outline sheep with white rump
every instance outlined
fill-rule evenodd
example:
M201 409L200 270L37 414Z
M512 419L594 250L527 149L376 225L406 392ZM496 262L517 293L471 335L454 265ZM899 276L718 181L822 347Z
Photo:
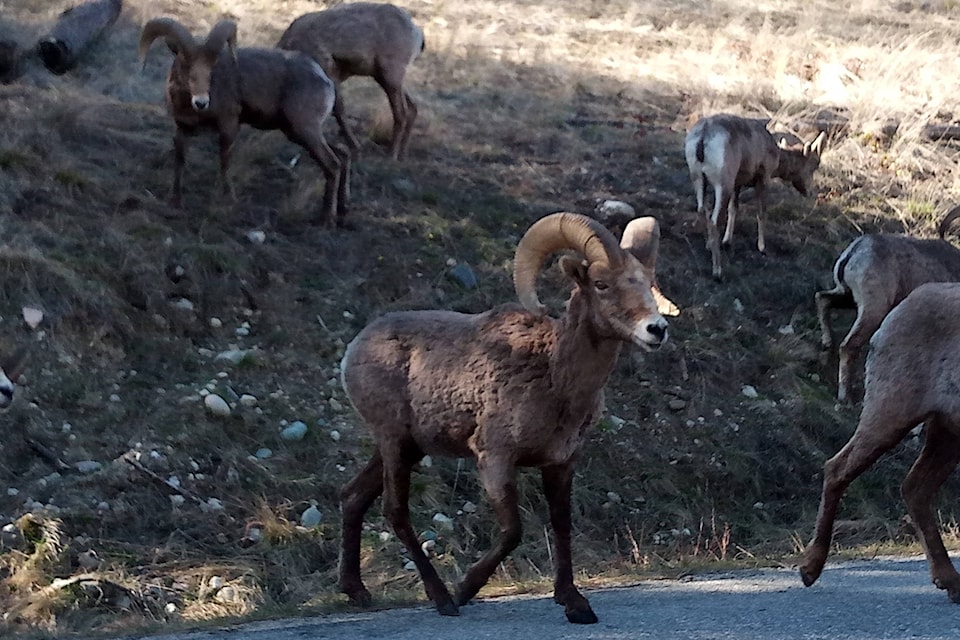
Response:
M415 102L403 86L407 68L423 51L425 42L423 32L413 21L408 11L391 4L357 2L341 4L297 17L282 35L277 47L306 53L320 65L337 86L333 114L350 149L355 152L360 145L344 119L341 83L353 76L371 76L386 93L393 116L393 133L390 145L390 155L395 161L404 155L418 110Z
M437 310L393 312L374 320L349 344L342 362L343 385L352 404L371 430L376 444L372 459L341 491L343 525L340 561L340 588L355 603L366 606L372 599L360 576L360 550L363 516L380 494L384 496L383 512L420 572L427 594L442 615L454 615L475 596L501 562L520 542L521 530L516 480L517 467L539 467L554 532L556 567L554 598L572 623L596 623L597 617L574 584L571 556L571 490L575 463L585 438L603 413L603 389L624 343L657 350L667 339L667 325L652 294L660 231L653 217L631 221L630 242L620 246L613 235L595 220L572 213L556 213L538 220L525 234L516 249L514 283L521 305L507 304L476 315ZM480 480L499 523L500 537L495 546L471 566L452 597L423 551L411 525L408 505L411 469L425 455L476 458ZM550 254L569 249L581 255L561 257L559 265L574 288L561 318L548 317L536 293L536 277Z
M960 282L960 250L943 239L953 220L960 216L960 207L956 207L945 215L939 226L939 239L924 239L892 234L867 234L856 239L847 246L836 261L833 270L835 285L833 289L818 292L815 297L823 347L832 351L834 344L829 311L834 308L856 308L856 319L839 347L838 388L837 397L840 402L852 401L853 369L860 353L890 311L918 286L928 282Z
M188 137L206 129L215 130L219 137L220 171L224 195L233 196L227 173L232 148L242 123L267 130L280 129L291 141L301 145L322 168L326 182L319 222L323 224L343 223L349 192L349 156L346 150L332 149L324 139L323 124L333 108L335 93L334 85L319 65L304 54L266 48L236 47L237 27L232 20L217 22L203 42L198 43L185 26L170 18L156 18L144 24L139 43L139 56L143 61L154 39L163 37L175 57L167 78L166 101L176 125L174 140L175 158L173 204L179 207L182 199L181 186Z
M17 380L22 373L27 361L27 349L22 347L0 360L0 411L8 409L12 403Z
M766 128L769 120L745 118L728 114L718 114L698 120L687 134L685 141L685 155L697 201L697 212L704 219L707 236L707 247L712 253L712 276L718 280L722 278L718 224L721 213L726 213L727 219L722 244L727 246L731 243L741 190L745 187L753 187L758 201L758 250L765 253L764 224L767 186L774 177L790 183L803 196L813 191L813 176L820 163L826 133L822 132L812 141L804 143L791 134L773 134ZM707 184L713 185L714 207L711 215L706 216L705 203Z
M924 423L924 444L917 459L901 485L901 492L918 533L929 564L932 581L937 587L946 591L951 601L960 604L960 578L945 549L932 503L938 490L960 463L960 334L960 283L927 283L918 287L888 314L871 340L866 369L864 401L856 431L844 447L825 464L821 500L813 539L807 548L800 565L800 573L804 584L810 586L820 577L831 544L832 532L839 503L847 487L882 455L900 442L920 423Z

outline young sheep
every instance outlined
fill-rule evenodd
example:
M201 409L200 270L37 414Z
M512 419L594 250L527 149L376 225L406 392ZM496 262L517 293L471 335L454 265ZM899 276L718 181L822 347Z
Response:
M325 141L322 130L324 121L332 110L335 92L333 83L316 63L303 54L263 48L236 48L236 24L226 19L215 25L204 42L198 44L184 26L170 18L152 19L144 26L139 43L139 56L144 62L149 47L156 38L163 36L175 57L167 79L166 99L176 125L174 140L175 160L173 203L179 207L181 203L181 183L188 137L204 129L214 129L219 135L221 177L224 194L233 195L227 174L232 146L242 123L261 129L279 129L292 141L302 146L322 168L326 183L319 223L332 225L336 211L336 222L341 225L346 212L349 189L349 157L345 150L333 150Z
M935 493L960 462L960 338L957 321L960 316L960 283L928 283L917 288L889 313L872 339L866 367L865 396L857 429L844 447L825 464L822 495L813 538L805 553L799 569L804 585L811 586L821 574L831 542L833 525L840 500L849 484L898 443L921 422L925 424L924 444L918 458L904 480L901 492L925 550L934 584L947 592L953 602L960 604L960 576L951 563L941 537L932 504Z
M27 350L24 346L10 354L0 362L0 411L8 409L12 402L15 389L15 385L25 366L27 361Z
M306 14L294 20L278 41L279 48L305 52L322 67L337 87L333 113L351 150L356 151L360 145L345 121L340 84L352 76L372 76L386 93L393 116L393 135L389 152L395 161L404 155L418 110L411 96L402 86L407 68L424 50L424 38L422 30L414 24L408 12L394 5L359 2L338 5L322 11Z
M428 596L442 615L458 615L458 607L470 601L521 539L521 527L515 478L517 466L539 467L549 509L556 551L555 601L563 605L570 623L595 623L598 618L574 584L571 557L571 489L575 462L588 431L597 423L603 409L603 388L624 341L652 351L667 340L667 326L651 293L660 231L653 217L632 222L645 230L630 235L642 244L619 247L613 235L595 220L572 213L557 213L538 220L523 236L516 251L514 281L522 307L510 303L476 315L434 310L389 313L370 323L348 346L342 365L343 385L355 409L370 428L376 444L372 460L342 489L342 540L340 560L340 588L355 603L368 606L372 597L360 578L360 538L364 514L379 495L384 494L384 513L420 572ZM452 597L427 558L409 521L408 502L411 468L425 455L476 458L479 476L500 526L500 537L495 546L469 569ZM562 256L559 266L574 285L565 313L558 320L545 315L534 288L537 274L550 253L566 249L580 251L584 259Z
M742 187L754 187L758 202L758 251L765 252L764 227L766 185L775 177L791 183L803 196L812 192L814 173L819 166L825 133L821 132L813 142L803 143L791 134L771 134L766 127L768 120L744 118L727 114L719 114L701 119L690 129L685 140L685 154L697 201L697 213L704 218L707 232L707 246L712 255L712 275L718 281L722 276L718 222L721 212L727 212L727 222L722 242L725 246L731 243ZM706 216L704 203L707 183L713 185L715 198L711 216Z
M833 289L818 292L815 297L823 347L832 351L834 344L829 312L833 308L856 308L858 315L839 348L838 386L837 397L842 403L852 400L853 368L862 349L868 342L887 314L913 290L923 283L960 281L960 251L943 239L952 221L960 215L960 207L956 207L945 216L939 227L940 239L919 239L901 235L883 234L872 234L861 236L850 243L837 259L833 269L835 284Z

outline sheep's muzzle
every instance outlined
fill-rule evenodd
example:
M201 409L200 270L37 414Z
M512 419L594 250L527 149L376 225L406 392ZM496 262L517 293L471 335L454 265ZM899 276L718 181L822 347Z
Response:
M192 96L192 105L196 111L204 111L209 108L210 103L210 99L208 93L203 95L196 95Z

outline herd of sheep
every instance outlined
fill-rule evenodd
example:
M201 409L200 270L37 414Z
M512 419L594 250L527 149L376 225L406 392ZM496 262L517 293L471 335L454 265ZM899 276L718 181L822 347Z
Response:
M571 489L575 464L584 439L604 411L603 389L625 342L652 351L668 340L667 316L678 312L655 281L660 234L658 222L649 216L630 221L619 240L593 217L557 212L540 219L525 232L516 249L513 281L520 304L506 304L476 315L440 310L393 312L373 320L348 346L341 367L344 391L374 437L375 449L367 465L341 490L342 527L339 586L354 604L368 605L372 599L360 576L361 533L365 511L382 495L385 515L419 571L428 595L442 615L454 615L477 594L501 562L519 543L521 532L516 479L517 467L539 468L553 529L556 570L554 597L574 624L598 621L587 600L574 585L571 555ZM818 579L828 553L838 502L847 485L920 423L925 424L925 445L903 484L903 495L926 552L934 583L960 604L960 577L948 558L932 509L933 496L960 461L960 341L954 337L960 301L960 269L960 252L942 238L960 209L948 213L935 240L881 234L859 237L839 256L834 269L836 286L815 296L824 347L833 347L829 316L831 307L855 307L858 317L840 347L838 400L850 402L852 369L861 349L869 342L861 418L852 439L825 465L822 497L814 536L799 567L805 585ZM424 36L406 11L390 4L352 3L301 16L290 25L275 48L239 47L234 22L220 21L201 42L174 18L156 18L144 24L138 48L142 59L159 37L174 55L167 81L166 100L175 124L173 202L180 205L187 138L205 129L218 134L222 188L230 194L228 172L231 149L241 125L280 130L319 163L327 183L317 221L324 225L342 224L349 205L350 162L359 145L345 121L339 84L353 75L372 76L385 91L394 117L389 154L398 160L407 148L418 107L403 86L406 69L424 49ZM723 114L702 118L689 130L684 148L716 280L722 277L720 245L731 241L742 188L752 187L757 195L758 249L764 251L765 188L774 177L789 183L802 194L810 194L825 142L823 132L811 141L768 131L766 121ZM481 483L499 524L495 546L470 567L451 596L421 547L408 515L411 470L424 455L475 458ZM537 297L536 278L550 256L565 251L558 264L572 289L563 314L551 318ZM0 409L8 407L25 358L18 352L1 364ZM332 113L347 145L327 143L322 129ZM714 202L710 215L705 205L708 184L713 186ZM727 217L722 242L717 228L722 213Z

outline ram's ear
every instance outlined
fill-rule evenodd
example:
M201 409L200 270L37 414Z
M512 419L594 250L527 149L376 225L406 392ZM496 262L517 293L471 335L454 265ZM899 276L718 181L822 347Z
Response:
M573 280L579 284L583 284L587 281L588 273L588 266L587 262L572 255L562 255L558 261L558 265L563 274L567 277Z

